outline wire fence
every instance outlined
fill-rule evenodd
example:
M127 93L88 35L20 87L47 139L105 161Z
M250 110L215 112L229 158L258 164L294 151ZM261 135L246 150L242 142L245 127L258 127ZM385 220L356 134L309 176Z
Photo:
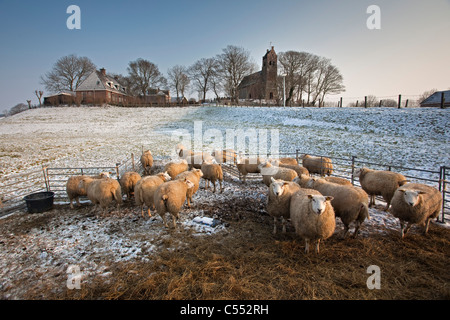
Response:
M65 185L69 177L75 175L97 175L103 172L108 172L110 177L118 179L126 172L133 171L143 174L143 168L139 158L138 160L133 153L115 164L115 166L95 167L44 167L40 170L0 178L0 217L25 208L23 197L32 193L46 191L54 192L56 201L68 201ZM293 152L285 152L277 154L267 154L268 158L278 159L284 157L295 158L300 165L302 161L302 155L309 154L313 156L330 158L333 165L332 176L348 179L356 186L361 186L355 174L356 168L367 167L372 169L393 171L403 174L410 182L423 183L435 187L441 192L443 201L441 214L438 219L442 222L450 220L450 197L448 189L450 182L450 167L442 166L434 170L406 167L393 164L384 164L365 159L361 159L356 156L328 156L313 154L299 150ZM235 155L225 153L222 166L224 172L241 180L243 178L237 167ZM246 180L261 180L261 173L251 173L246 176ZM244 154L245 157L255 157L259 155Z

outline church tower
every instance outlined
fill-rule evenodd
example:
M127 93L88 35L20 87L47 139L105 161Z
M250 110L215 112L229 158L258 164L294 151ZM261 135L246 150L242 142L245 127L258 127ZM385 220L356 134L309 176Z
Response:
M262 75L263 96L265 100L276 100L278 95L277 88L277 56L274 49L274 46L272 46L270 51L268 48L266 53L263 57L262 70L261 77Z

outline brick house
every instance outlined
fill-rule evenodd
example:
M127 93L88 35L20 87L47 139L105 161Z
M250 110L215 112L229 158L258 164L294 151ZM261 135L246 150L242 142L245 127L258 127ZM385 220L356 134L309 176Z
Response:
M277 100L278 96L277 87L277 53L276 55L273 45L270 50L268 49L262 60L262 70L244 77L238 87L238 95L239 99L247 100L254 100L254 99L270 101Z
M78 87L75 91L76 93L77 100L84 104L101 104L105 103L122 105L128 103L128 96L126 92L126 87L121 84L118 80L106 74L106 71L103 67L102 69L93 71Z

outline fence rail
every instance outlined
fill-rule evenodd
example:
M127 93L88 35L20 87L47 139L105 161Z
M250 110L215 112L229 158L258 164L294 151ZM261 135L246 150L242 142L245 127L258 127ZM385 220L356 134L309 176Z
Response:
M113 178L119 179L126 171L144 172L140 160L136 160L132 152L131 155L117 162L115 166L92 167L58 168L44 167L40 170L35 170L27 173L4 177L0 179L0 217L25 207L23 197L31 193L43 191L55 191L55 199L60 200L67 199L65 185L69 176L76 175L96 175L107 170ZM314 156L331 158L333 165L333 176L349 179L353 185L361 186L355 176L356 167L368 167L372 169L394 171L402 174L411 182L425 183L437 188L443 195L442 213L438 219L442 222L450 221L450 195L448 189L450 182L450 167L444 166L434 170L405 167L398 165L377 163L371 160L360 159L356 156L327 156L310 154ZM223 165L224 172L240 179L242 178L234 160L227 156L227 160ZM282 152L278 154L267 154L267 158L275 158L288 157L295 158L300 165L302 155L308 153L300 150L293 152ZM245 178L249 180L261 179L261 174L250 174ZM259 155L244 154L250 157Z

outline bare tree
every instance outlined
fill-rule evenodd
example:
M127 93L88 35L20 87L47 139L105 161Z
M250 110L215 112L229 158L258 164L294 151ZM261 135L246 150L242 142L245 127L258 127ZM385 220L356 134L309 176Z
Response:
M175 66L169 69L168 72L168 81L169 87L175 91L176 92L177 102L179 102L179 97L180 99L179 93L181 92L181 88L183 84L183 81L187 78L186 73L186 68L182 66L178 65L175 65ZM183 95L184 93L184 88L183 90Z
M185 93L188 88L190 84L190 80L188 75L185 73L183 73L180 78L179 88L181 96L184 97L185 97Z
M217 62L214 58L203 58L196 61L188 70L189 75L194 83L195 90L199 93L199 97L201 98L203 102L206 100L206 93L210 90L211 86L210 80L213 75L215 67Z
M147 60L139 58L135 61L129 62L129 66L127 68L129 75L130 89L133 94L137 95L141 94L145 97L148 93L149 89L161 86L165 86L167 83L166 79L163 77L158 68L155 64Z
M426 91L421 94L417 100L417 102L420 106L420 102L421 103L427 98L438 91L437 89L432 89L427 91Z
M39 105L41 106L42 105L41 100L44 92L42 91L35 90L35 94L37 97L39 101Z
M245 76L252 73L255 69L255 64L251 62L250 52L241 47L229 45L226 48L222 49L222 54L217 55L218 69L217 69L227 86L227 94L231 97L234 102L238 103L238 92L237 88Z
M58 59L51 70L43 76L41 76L41 82L45 87L46 90L53 93L59 92L64 90L75 91L78 87L87 77L91 73L97 68L90 59L86 57L78 57L73 54Z

